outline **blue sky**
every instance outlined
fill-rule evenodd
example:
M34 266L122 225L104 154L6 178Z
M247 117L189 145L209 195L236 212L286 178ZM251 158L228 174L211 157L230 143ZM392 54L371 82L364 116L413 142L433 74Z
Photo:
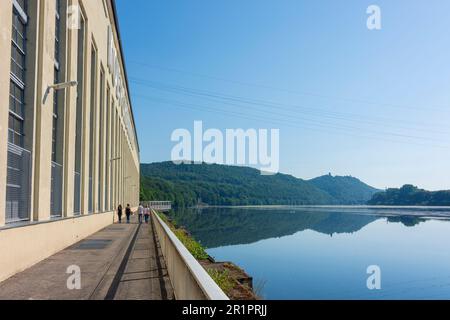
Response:
M372 1L228 0L185 0L181 1L153 0L117 0L121 30L141 151L141 162L169 161L174 144L170 139L172 132L179 128L193 129L194 120L202 120L206 128L280 129L280 171L306 179L329 173L336 175L352 175L378 188L395 187L411 183L430 190L450 189L450 40L448 36L450 28L450 1ZM379 5L382 15L382 30L368 31L366 8L372 4ZM226 95L232 100L211 99L211 93L214 97Z

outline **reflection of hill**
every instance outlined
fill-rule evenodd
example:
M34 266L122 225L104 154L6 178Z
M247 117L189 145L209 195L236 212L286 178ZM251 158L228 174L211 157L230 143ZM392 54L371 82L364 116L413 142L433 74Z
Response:
M399 216L397 217L388 217L388 222L393 223L402 223L404 226L409 227L413 227L423 222L425 222L425 220L418 217L408 216Z
M381 217L370 215L350 214L346 213L332 212L328 212L326 218L320 221L316 224L309 229L311 229L318 232L331 235L337 233L337 234L346 233L352 233L356 232L360 230L367 225ZM316 214L315 212L310 214Z
M336 212L322 212L302 210L281 210L273 209L269 210L251 209L209 208L204 210L181 209L171 215L179 225L185 226L198 241L208 248L231 245L254 243L260 240L289 235L308 229L326 234L341 233L353 233L379 218L375 216L342 213Z

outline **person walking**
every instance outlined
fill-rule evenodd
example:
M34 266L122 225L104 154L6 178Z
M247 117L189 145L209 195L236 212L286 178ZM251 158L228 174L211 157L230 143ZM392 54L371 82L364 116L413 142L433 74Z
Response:
M130 204L127 204L126 211L125 211L127 222L128 225L130 222L130 217L132 213L131 211Z
M144 208L141 203L138 208L138 218L139 224L141 224L143 220L144 210Z
M120 203L117 209L117 211L119 222L120 223L122 223L122 206Z
M150 212L150 208L147 206L149 205L147 205L144 210L145 223L148 224L149 222Z

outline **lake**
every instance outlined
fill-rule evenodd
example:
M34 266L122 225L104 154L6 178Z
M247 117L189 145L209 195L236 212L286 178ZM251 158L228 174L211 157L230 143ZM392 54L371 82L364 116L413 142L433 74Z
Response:
M257 207L251 208L225 208L181 209L172 213L178 224L186 227L197 240L207 247L208 253L218 261L230 261L238 265L254 278L254 285L263 299L450 299L450 220L450 208L428 208L418 207L406 208L384 207ZM367 284L369 266L378 266L381 272L379 277L381 289L369 290Z

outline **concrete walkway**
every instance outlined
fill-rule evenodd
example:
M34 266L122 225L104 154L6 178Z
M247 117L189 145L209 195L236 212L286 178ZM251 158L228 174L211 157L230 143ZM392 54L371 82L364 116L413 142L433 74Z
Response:
M114 224L100 231L88 238L56 254L28 269L0 283L0 300L10 299L15 300L61 300L159 300L174 299L173 290L168 277L166 268L152 224L137 224L137 218L133 217L132 224ZM71 266L79 267L81 277L81 289L69 289L67 284L68 280L74 273L66 273Z

